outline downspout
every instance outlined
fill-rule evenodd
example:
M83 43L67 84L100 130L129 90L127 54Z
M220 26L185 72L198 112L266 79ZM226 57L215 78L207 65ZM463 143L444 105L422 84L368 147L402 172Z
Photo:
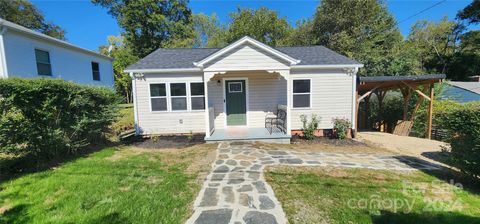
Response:
M4 26L2 21L0 24L1 29L0 30L0 60L2 60L2 65L0 74L0 78L8 78L8 73L6 57L4 41L4 35L7 31L7 27Z
M140 135L139 125L138 120L138 110L136 92L136 78L133 73L134 72L130 72L129 74L132 80L132 96L134 108L134 123L135 135Z

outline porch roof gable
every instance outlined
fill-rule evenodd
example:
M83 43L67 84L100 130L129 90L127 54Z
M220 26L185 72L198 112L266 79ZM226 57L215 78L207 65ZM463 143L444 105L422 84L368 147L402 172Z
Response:
M207 63L223 55L228 53L234 49L242 45L247 44L251 44L284 60L290 63L290 65L294 65L300 63L301 61L294 58L265 44L262 43L248 36L246 36L229 45L217 51L203 59L197 62L193 62L194 65L201 68Z

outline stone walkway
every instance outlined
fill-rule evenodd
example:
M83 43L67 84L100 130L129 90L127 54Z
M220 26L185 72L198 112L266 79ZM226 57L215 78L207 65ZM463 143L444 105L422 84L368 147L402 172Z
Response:
M438 169L439 167L433 164L425 163L420 160L409 158L386 156L381 156L369 154L347 154L312 152L302 152L283 150L266 150L255 148L251 143L232 143L224 142L218 145L217 157L211 172L208 176L194 204L194 213L186 223L204 224L239 223L256 224L283 223L287 222L284 212L272 189L264 179L263 170L266 165L317 166L326 166L377 169L402 170L429 169Z

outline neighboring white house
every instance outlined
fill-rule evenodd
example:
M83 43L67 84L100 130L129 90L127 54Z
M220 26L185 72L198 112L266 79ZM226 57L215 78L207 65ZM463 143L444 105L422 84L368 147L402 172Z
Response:
M95 52L81 48L66 42L29 29L8 21L0 19L0 78L16 77L27 78L36 78L40 77L49 78L59 78L83 84L107 86L113 87L114 81L112 63L113 59Z
M205 133L207 141L231 140L290 139L291 135L302 129L301 115L317 115L319 119L319 129L332 129L334 118L347 118L355 125L356 89L356 73L363 65L322 46L288 47L273 48L249 37L245 37L222 49L159 49L125 69L133 78L133 89L136 132L141 135L171 134L178 133ZM271 132L265 128L265 120L278 110L276 108L283 108L287 115L284 132Z

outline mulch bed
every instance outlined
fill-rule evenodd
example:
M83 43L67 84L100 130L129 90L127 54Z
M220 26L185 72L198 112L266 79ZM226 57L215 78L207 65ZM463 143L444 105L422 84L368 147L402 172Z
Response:
M338 146L368 146L368 145L362 142L352 139L349 138L345 139L334 139L326 137L317 137L311 140L306 140L296 135L292 137L291 144L324 144Z
M205 143L204 139L204 135L194 135L189 138L189 136L181 135L175 135L171 136L154 136L141 139L133 144L137 147L141 148L154 149L181 148L185 148L193 146L199 144Z

